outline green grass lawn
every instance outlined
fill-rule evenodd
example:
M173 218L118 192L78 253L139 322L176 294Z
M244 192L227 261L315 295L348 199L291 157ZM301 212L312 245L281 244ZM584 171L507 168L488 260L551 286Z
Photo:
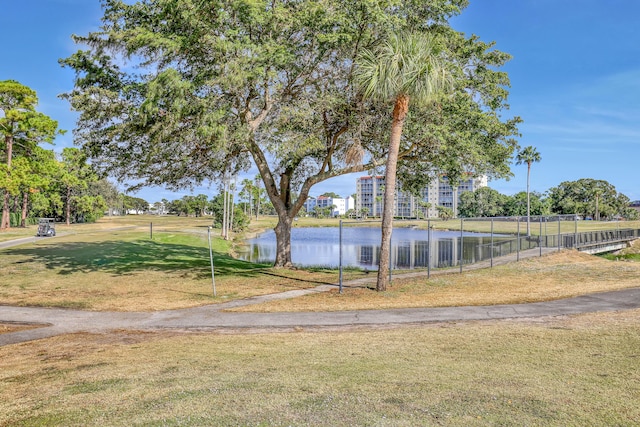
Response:
M36 242L2 250L0 260L0 304L50 306L98 310L137 311L169 309L229 301L233 299L308 287L337 282L338 274L337 270L276 270L265 264L254 264L231 257L232 243L219 238L219 230L213 230L212 237L216 290L214 298L207 235L207 227L211 219L202 220L166 218L156 219L152 238L148 221L137 217L138 224L127 218L120 221L68 228L65 234L57 237L40 239ZM346 273L348 277L363 273L352 271Z
M0 242L8 241L13 240L19 239L27 237L34 237L37 232L37 226L29 226L25 228L13 228L0 232Z

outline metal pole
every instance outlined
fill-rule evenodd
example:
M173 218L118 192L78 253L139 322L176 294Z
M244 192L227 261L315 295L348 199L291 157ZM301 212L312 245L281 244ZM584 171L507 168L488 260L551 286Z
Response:
M153 240L153 226L151 221L150 224L150 240Z
M493 265L493 261L494 243L494 220L495 219L491 218L491 243L490 258L491 256L490 266L492 269Z
M574 215L574 224L575 222L574 229L574 233L575 235L574 240L574 248L576 248L577 250L578 244L578 219L577 215Z
M343 290L343 273L342 252L342 220L340 220L339 223L339 293L342 294Z
M427 239L428 237L427 254L427 260L428 280L430 277L430 269L431 259L430 248L432 243L432 239L431 235L432 235L431 225L431 221L429 219L428 221L428 234Z
M389 248L389 285L391 285L392 277L392 261L393 247L392 245L393 231L391 231L390 243Z
M517 225L517 261L519 261L520 255L520 217L516 217Z
M464 272L463 271L463 224L464 218L461 218L460 221L460 248L460 256L459 260L460 268L460 273Z
M561 249L561 219L559 215L558 216L558 251L562 250Z
M211 226L209 226L208 229L208 238L210 254L210 261L212 278L212 282L213 296L215 297L217 296L215 283L214 264L211 241Z
M539 218L539 223L540 227L539 234L539 252L541 257L542 255L542 214Z

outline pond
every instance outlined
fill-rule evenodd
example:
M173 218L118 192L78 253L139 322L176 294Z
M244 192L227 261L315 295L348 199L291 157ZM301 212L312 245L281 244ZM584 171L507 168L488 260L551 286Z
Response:
M429 262L431 267L443 267L457 265L459 261L461 233L457 231L431 231L409 228L394 228L392 236L391 263L393 269L427 268ZM338 227L292 228L292 260L295 265L308 267L313 266L338 267L340 263L340 236ZM344 227L342 238L342 266L357 267L368 270L376 270L379 258L381 234L380 227ZM259 263L271 263L275 260L276 248L275 232L271 230L245 242L246 246L238 253L241 259ZM488 258L492 240L490 234L469 233L465 232L462 239L463 245L464 263L469 263ZM494 242L506 241L512 238L502 235L494 235ZM431 234L431 244L429 244L429 234Z

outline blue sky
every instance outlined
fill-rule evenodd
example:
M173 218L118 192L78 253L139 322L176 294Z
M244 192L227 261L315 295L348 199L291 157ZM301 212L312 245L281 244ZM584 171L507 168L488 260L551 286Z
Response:
M522 116L520 146L535 145L543 159L532 167L531 188L535 191L544 192L564 181L591 178L607 180L634 201L640 199L640 0L471 0L468 8L452 21L453 28L468 34L477 34L484 41L495 41L497 49L510 53L514 57L503 69L509 73L511 84L509 101L511 109L502 113L504 117ZM84 35L98 28L102 14L99 0L40 0L22 1L0 0L0 38L4 47L0 59L0 80L15 79L37 91L40 101L39 110L57 120L68 133L56 140L55 150L72 145L72 133L76 116L58 95L73 87L73 73L59 66L57 60L68 56L79 48L70 39L72 33ZM512 170L515 175L510 181L492 181L489 185L502 193L513 194L526 188L526 165L514 166ZM333 191L344 196L355 192L355 175L331 180L312 188L312 195ZM156 188L140 190L136 195L152 202L165 198L175 199L191 192L174 193ZM215 186L196 189L195 193L217 194Z

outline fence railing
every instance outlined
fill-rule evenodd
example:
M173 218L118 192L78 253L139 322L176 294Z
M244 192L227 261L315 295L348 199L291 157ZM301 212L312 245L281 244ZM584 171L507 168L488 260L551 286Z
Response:
M488 218L466 218L448 221L434 220L412 221L397 221L393 232L401 227L418 228L426 228L428 235L425 239L393 242L390 257L391 270L405 269L426 268L429 276L432 268L444 268L459 267L462 273L465 266L488 261L492 267L494 259L515 254L515 259L519 260L520 252L538 249L541 256L544 250L554 249L573 248L580 250L610 243L631 241L640 237L640 229L632 228L620 228L620 223L604 224L615 228L598 230L580 231L578 225L579 220L575 215L512 217ZM371 245L363 245L359 247L361 257L366 258L366 264L376 268L379 258L379 247ZM365 225L361 222L340 221L340 278L342 277L343 227L356 227ZM447 229L450 235L446 238L433 236L437 230ZM451 233L459 235L451 238Z

